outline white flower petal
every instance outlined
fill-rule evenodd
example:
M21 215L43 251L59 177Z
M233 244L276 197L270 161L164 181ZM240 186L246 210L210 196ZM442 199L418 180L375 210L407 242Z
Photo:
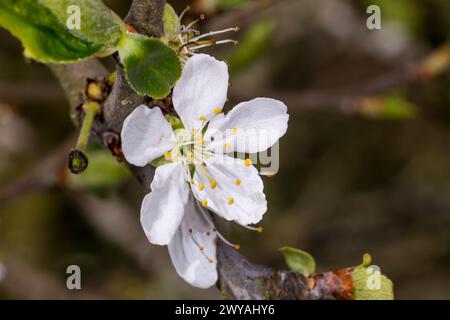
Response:
M218 215L230 221L235 221L242 225L254 224L259 222L267 210L267 204L265 196L263 192L263 183L258 173L257 169L253 166L246 166L245 161L229 157L225 155L217 155L212 158L204 160L206 166L202 168L197 166L194 175L194 180L195 184L192 185L193 192L197 199ZM215 182L217 185L213 188Z
M268 98L257 98L250 101L241 103L236 106L224 116L220 115L211 120L204 138L207 144L205 148L218 152L225 153L233 151L248 153L254 153L261 152L267 149L277 142L279 138L285 134L289 117L286 105L280 101Z
M228 73L228 68L225 63L205 54L197 54L186 61L181 77L176 84L173 91L173 104L185 127L191 132L193 128L200 128L202 121L199 119L211 119L215 114L214 109L222 109L227 97L228 85L229 78Z
M185 281L196 287L203 288L207 288L215 284L217 280L217 271L215 234L212 230L213 226L211 219L207 214L203 215L191 196L189 206L180 226L168 247L170 256L177 272Z
M179 164L167 164L157 168L151 186L152 191L144 198L141 209L141 224L149 241L154 244L161 245L167 245L173 237L185 213L187 203L189 194L189 187L185 178L185 170L183 166Z
M129 163L138 166L145 166L153 160L161 156L167 151L171 149L176 143L175 137L171 126L164 117L158 106L151 109L144 105L140 105L125 119L121 134L123 154Z

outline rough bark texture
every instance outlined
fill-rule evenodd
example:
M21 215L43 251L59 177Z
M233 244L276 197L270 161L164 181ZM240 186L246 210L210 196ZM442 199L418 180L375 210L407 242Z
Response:
M340 277L330 278L335 280L330 287L330 281L319 281L323 279L331 279L325 275L330 273L307 278L293 272L276 271L268 267L253 265L234 249L220 242L218 242L218 265L219 279L218 286L225 298L234 299L329 299L338 298L343 288ZM103 105L103 113L96 118L91 133L92 139L113 149L120 139L120 133L124 119L137 106L148 99L135 93L126 80L122 66L118 62L117 78L109 95ZM51 68L60 82L70 102L73 118L76 125L80 125L81 116L77 108L84 100L84 92L88 78L99 78L107 75L107 71L97 59L92 59L80 63L64 65L50 65ZM165 0L135 0L125 21L139 32L151 36L160 36L162 31L162 14ZM127 164L144 187L148 190L155 170L150 166L139 168Z

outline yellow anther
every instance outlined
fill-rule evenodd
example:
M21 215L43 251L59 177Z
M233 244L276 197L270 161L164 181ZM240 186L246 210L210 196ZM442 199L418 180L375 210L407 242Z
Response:
M238 130L237 128L232 128L231 131L232 134L235 135L237 134Z
M228 200L228 204L231 205L234 203L234 200L231 196Z
M262 233L263 231L263 227L258 227L257 230L257 232Z
M207 199L203 199L202 202L202 206L205 207L209 204L208 203Z
M201 252L202 251L205 249L204 246L200 246L199 248Z
M248 167L252 165L252 161L248 158L246 160L245 158L244 165Z
M240 245L239 244L235 244L234 247L237 251L238 250L240 249Z
M235 182L235 184L239 186L241 184L241 180L240 179L236 179Z
M224 143L224 148L227 149L231 147L231 144L229 143Z
M217 187L217 183L214 179L212 182L211 180L211 188L213 189Z
M172 155L170 151L167 151L167 153L166 151L164 155L165 159L169 160L170 158L171 160Z
M199 191L202 191L204 188L204 184L203 183L199 183L198 185Z
M222 109L218 107L219 108L215 108L214 111L215 114L220 114L222 111Z
M194 179L191 179L190 183L192 184L196 184L195 183Z
M195 135L197 131L197 129L195 128L192 129L192 134Z
M192 158L193 154L191 151L188 151L186 154L186 155L188 158Z
M199 118L200 121L205 121L206 119L207 118L203 115L202 114Z

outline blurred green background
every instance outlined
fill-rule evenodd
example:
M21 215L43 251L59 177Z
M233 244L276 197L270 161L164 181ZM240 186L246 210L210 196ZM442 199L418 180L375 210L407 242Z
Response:
M384 273L393 280L397 299L450 299L450 74L447 69L439 75L422 81L406 78L370 100L359 100L382 81L387 82L420 63L425 55L449 42L450 2L446 0L200 0L195 1L169 1L180 13L187 4L193 6L188 20L204 12L208 18L200 24L203 31L238 25L242 29L234 36L241 41L239 45L207 51L229 62L232 78L229 107L241 101L258 96L276 97L287 103L290 116L288 133L280 141L280 170L276 176L264 179L269 209L263 221L264 233L257 234L231 224L221 224L220 228L229 240L241 243L241 252L253 262L285 269L284 261L277 248L287 245L305 249L316 258L319 272L359 264L363 253L369 252ZM144 192L137 182L105 152L95 147L90 151L91 167L84 177L74 179L64 169L65 156L73 145L76 133L69 116L69 107L62 90L47 67L24 59L20 43L5 31L0 29L0 298L110 298L169 299L222 298L217 289L202 290L191 287L178 277L170 261L166 248L149 245L139 223L139 208ZM66 267L74 263L82 268L82 291L66 290ZM382 30L368 30L366 8L370 3L381 6ZM123 18L132 1L104 1Z

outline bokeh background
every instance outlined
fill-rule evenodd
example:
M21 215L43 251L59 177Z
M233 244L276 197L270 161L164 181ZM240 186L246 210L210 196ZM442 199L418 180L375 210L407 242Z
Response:
M199 24L203 31L238 25L242 30L232 36L240 40L240 44L207 51L229 62L232 78L229 105L257 96L275 97L286 102L290 115L289 130L280 142L280 171L276 176L264 179L269 208L263 223L264 233L258 234L230 224L221 224L220 229L230 240L241 243L241 252L253 262L285 269L283 258L276 249L288 245L308 251L316 258L319 272L359 264L363 253L369 252L384 273L393 280L397 299L450 299L450 74L448 68L433 76L421 77L410 71L420 69L425 57L439 49L441 61L446 61L450 26L450 2L446 0L224 0L174 1L170 2L179 12L190 3L192 9L186 21L206 12L207 19ZM149 245L139 223L139 208L144 192L137 182L109 154L94 146L89 151L91 166L84 176L72 177L65 169L65 159L76 138L76 131L69 117L69 107L62 90L47 67L24 59L20 43L5 31L0 29L0 298L83 298L168 299L222 298L217 289L202 290L191 287L178 277L170 261L166 248ZM82 291L66 290L66 267L73 264L82 268ZM381 6L382 30L367 30L366 10L369 3ZM123 17L132 1L104 1Z

